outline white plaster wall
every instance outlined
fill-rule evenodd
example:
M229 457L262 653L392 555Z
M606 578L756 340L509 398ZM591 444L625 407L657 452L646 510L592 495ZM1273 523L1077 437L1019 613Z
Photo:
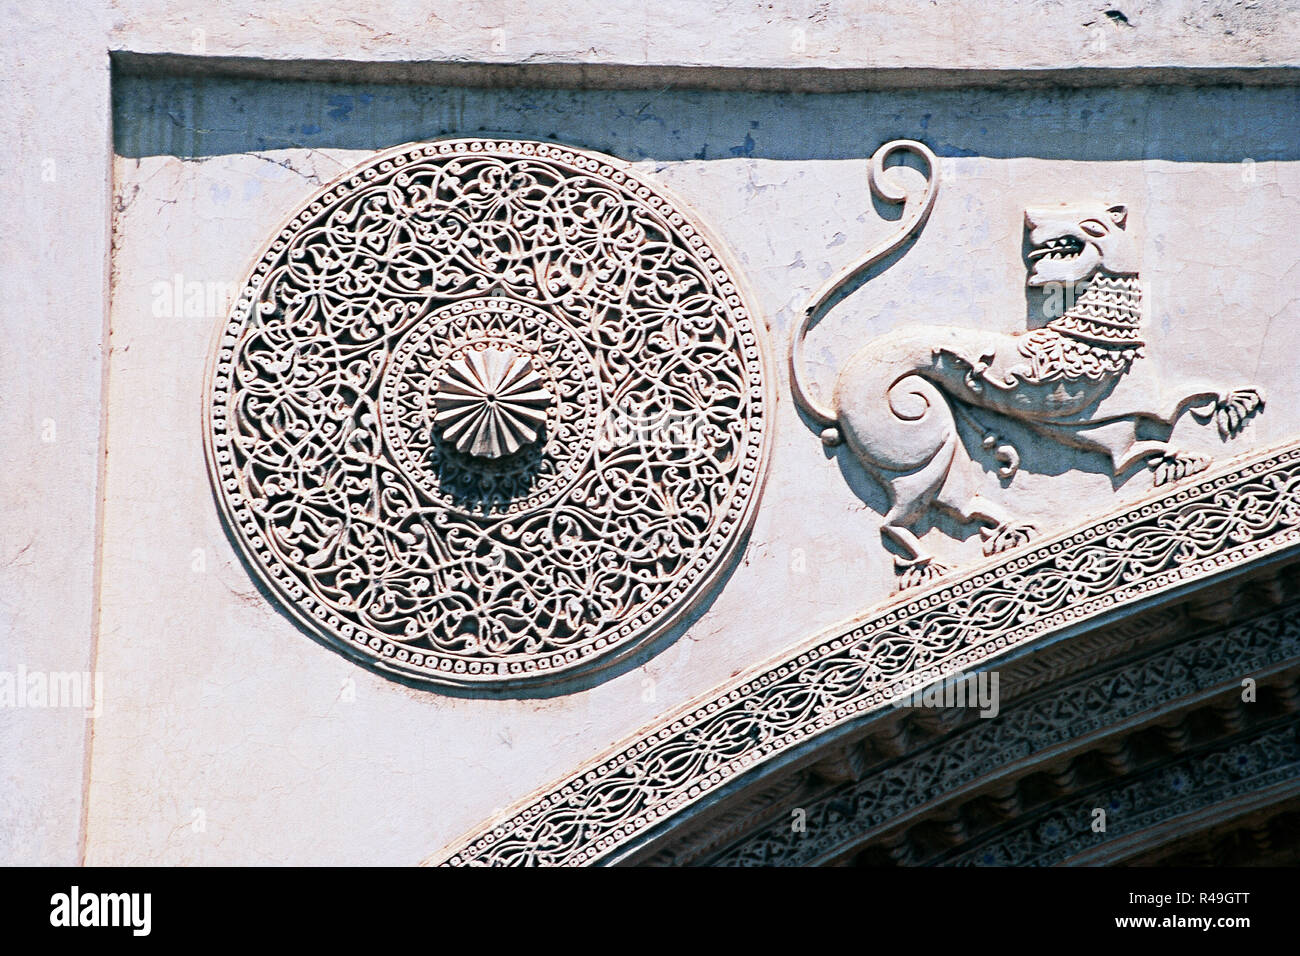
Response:
M60 10L4 1L0 8L7 35L0 47L0 74L5 92L0 99L0 203L5 227L0 231L0 523L0 671L15 680L22 674L84 673L93 668L103 343L106 329L105 293L108 285L109 65L103 42L107 21L96 4L73 19ZM83 767L91 724L80 707L0 706L0 864L76 864L81 840Z
M216 5L198 0L117 0L112 38L117 49L292 60L341 59L388 62L436 60L489 63L579 63L750 67L1023 69L1065 67L1272 65L1300 62L1300 29L1292 2L1244 4L1226 0L1142 0L1103 5L1092 0L984 0L978 3L938 4L909 0L833 3L822 0L544 0L537 2L439 0L369 5L350 0L242 0ZM1117 10L1124 19L1108 17L1105 10Z
M96 726L89 817L91 863L411 863L649 722L738 672L889 595L895 574L878 536L883 494L843 453L830 459L794 411L780 364L777 431L770 478L745 557L685 636L646 663L569 696L540 700L467 699L406 688L370 674L310 639L261 594L225 538L209 489L201 443L202 374L218 313L156 315L157 283L239 283L264 237L320 184L392 142L491 129L606 149L630 160L692 207L731 249L782 354L792 317L830 272L888 230L866 196L864 156L894 135L921 135L942 154L945 183L929 227L909 254L835 310L812 334L810 356L824 390L840 363L871 336L903 322L943 322L1012 332L1026 327L1022 216L1026 203L1088 197L1128 202L1143 252L1154 320L1146 331L1151 358L1176 379L1212 366L1231 384L1257 384L1275 400L1233 449L1245 451L1295 434L1293 354L1300 344L1293 290L1300 253L1289 240L1300 194L1297 132L1277 124L1298 103L1294 90L875 94L796 96L713 93L491 91L151 79L127 82L118 97L114 297L99 665L115 695ZM986 473L986 493L1048 532L1147 493L1146 473L1115 489L1094 458L1023 445L1024 470L1008 488ZM978 539L955 541L935 528L925 540L954 565L979 560ZM1223 454L1217 434L1186 421L1177 434L1189 450Z
M382 90L225 91L243 104L205 102L206 117L142 111L156 86L134 93L137 124L118 132L115 201L120 203L109 404L101 409L109 273L110 157L108 50L298 60L858 69L921 67L979 70L1300 65L1297 5L1194 0L1121 6L1126 24L1087 1L997 0L954 10L901 0L865 4L634 2L515 4L436 0L379 6L343 1L59 0L49 3L4 2L0 56L4 231L0 235L0 449L0 672L101 670L105 713L93 723L73 708L0 710L0 863L73 863L86 852L91 862L410 862L679 701L879 597L889 582L876 531L879 492L860 475L849 486L784 401L768 490L745 561L688 635L644 666L570 698L531 702L464 700L408 690L373 676L306 638L257 591L223 536L206 486L199 440L199 377L213 316L162 319L151 312L151 283L180 274L207 282L237 281L262 236L323 177L379 146L481 127L566 140L638 160L694 207L732 247L780 339L793 311L819 278L882 228L864 201L861 157L891 135L921 136L951 157L956 175L918 247L815 331L812 351L826 377L864 335L912 316L1022 328L1018 218L1023 201L1103 186L1133 204L1156 300L1169 305L1150 332L1154 355L1186 369L1207 360L1265 385L1273 402L1240 447L1292 435L1295 255L1295 97L1282 91L1213 91L1169 103L1158 90L1109 95L1106 108L1039 93L998 114L995 97L929 94L758 99L739 96ZM1024 512L1059 521L1081 500L1111 502L1142 494L1141 478L1114 493L1097 473L1044 478L1026 468L1008 494ZM86 755L92 754L88 833L83 827ZM1243 154L1259 158L1254 183L1239 176ZM1188 445L1214 447L1213 435L1188 430Z

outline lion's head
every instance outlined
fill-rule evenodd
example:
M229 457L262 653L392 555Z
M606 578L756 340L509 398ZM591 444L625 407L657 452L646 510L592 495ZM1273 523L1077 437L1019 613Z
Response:
M1027 282L1029 286L1040 286L1055 282L1070 283L1085 280L1099 270L1118 275L1130 275L1138 273L1136 246L1126 229L1127 207L1096 202L1081 202L1027 208L1025 217L1032 247L1028 255L1031 265Z

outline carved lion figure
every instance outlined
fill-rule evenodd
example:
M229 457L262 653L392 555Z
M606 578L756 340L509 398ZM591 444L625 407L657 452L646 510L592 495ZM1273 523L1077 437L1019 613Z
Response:
M908 325L869 341L840 370L829 407L812 398L802 383L802 346L808 330L832 296L862 270L893 252L923 227L937 193L937 163L927 147L908 140L884 145L872 158L870 184L878 198L906 205L895 236L835 277L805 311L790 351L792 389L799 408L822 428L826 445L844 443L887 492L889 503L881 533L896 549L902 587L918 583L944 571L923 548L913 527L934 509L980 527L987 555L1027 542L1034 527L1007 517L975 490L971 461L957 428L959 417L983 431L983 445L1000 464L999 475L1010 479L1020 464L1017 450L975 420L972 409L985 409L1011 417L1055 442L1106 456L1116 477L1145 460L1159 485L1206 469L1210 460L1176 450L1166 442L1140 437L1147 422L1168 428L1188 409L1217 423L1222 438L1235 437L1265 402L1252 388L1226 389L1213 382L1184 385L1171 394L1157 382L1126 389L1132 366L1142 358L1141 299L1136 246L1128 229L1128 210L1121 204L1082 202L1030 207L1025 216L1030 242L1028 286L1058 284L1077 293L1071 306L1042 328L1010 334L950 326ZM899 149L921 155L929 169L921 195L903 190L886 176L884 160Z

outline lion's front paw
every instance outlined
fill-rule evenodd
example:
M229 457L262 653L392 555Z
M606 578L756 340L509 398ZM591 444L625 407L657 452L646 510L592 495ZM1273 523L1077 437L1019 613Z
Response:
M903 590L923 585L940 576L947 573L949 569L928 556L910 560L899 558L895 559L896 570L899 575L898 590Z
M998 554L1027 543L1036 531L1036 526L1026 523L1006 523L993 528L981 527L981 535L984 541L983 551L986 556Z
M1224 440L1235 437L1243 430L1250 417L1263 408L1265 403L1261 394L1256 389L1237 389L1220 398L1215 405L1214 415L1220 436Z
M1151 460L1150 465L1154 472L1153 485L1158 486L1187 477L1206 470L1212 461L1207 457L1176 451L1172 451Z

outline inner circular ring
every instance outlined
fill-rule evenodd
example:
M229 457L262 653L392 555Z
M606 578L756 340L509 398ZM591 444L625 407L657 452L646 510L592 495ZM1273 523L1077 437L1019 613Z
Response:
M581 463L591 448L600 416L601 392L594 365L583 342L569 326L547 310L504 297L490 296L449 304L429 314L406 332L394 349L380 388L380 423L390 455L406 477L434 503L482 518L517 514L554 501L581 473Z

